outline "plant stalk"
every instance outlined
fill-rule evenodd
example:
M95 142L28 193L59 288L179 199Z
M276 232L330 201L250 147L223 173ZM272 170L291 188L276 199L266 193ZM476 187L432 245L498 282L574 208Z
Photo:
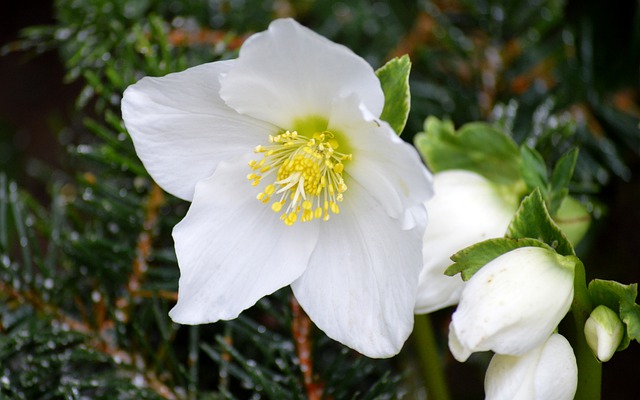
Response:
M450 395L445 376L442 360L437 344L429 314L424 315L416 315L413 335L417 349L425 383L427 388L428 396L429 400L450 400Z

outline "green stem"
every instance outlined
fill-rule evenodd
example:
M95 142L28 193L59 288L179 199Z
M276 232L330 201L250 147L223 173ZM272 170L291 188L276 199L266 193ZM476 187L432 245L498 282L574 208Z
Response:
M428 391L428 398L431 400L449 400L450 396L446 381L442 362L436 341L435 336L429 315L416 315L413 335L417 349L425 383Z
M593 354L586 341L584 333L584 326L593 308L591 302L587 289L584 265L578 260L575 266L574 291L574 299L572 305L572 314L576 331L572 343L576 357L578 368L578 387L574 400L600 400L601 394L602 365Z

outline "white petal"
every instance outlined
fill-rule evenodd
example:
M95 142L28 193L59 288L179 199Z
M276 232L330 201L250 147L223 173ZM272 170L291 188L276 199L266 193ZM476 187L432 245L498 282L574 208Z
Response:
M553 334L547 341L543 348L534 379L535 395L535 400L569 400L573 399L577 389L578 372L576 359L572 348L568 341L561 335L557 334Z
M122 115L138 155L154 180L169 193L187 200L191 200L197 182L211 175L219 161L235 157L266 141L269 134L278 130L269 124L239 114L227 106L219 97L219 76L233 66L233 60L205 64L158 78L146 77L128 88L124 93L122 101Z
M465 362L469 357L473 353L469 349L462 345L459 340L454 329L453 330L450 323L448 334L448 346L450 351L456 360L460 362Z
M486 400L571 400L576 392L577 384L577 369L576 360L570 345L564 337L558 334L553 334L543 344L520 356L513 356L496 354L492 359L486 373L485 382Z
M354 93L360 98L375 115L380 115L384 104L384 97L379 81L370 65L363 59L344 46L336 44L306 28L291 19L282 19L271 22L268 30L252 35L242 47L237 63L222 81L222 96L228 105L240 112L274 124L284 129L292 129L293 120L311 116L325 117L330 114L333 98Z
M256 199L257 190L246 178L247 165L245 159L232 163L222 162L211 177L197 185L193 203L184 219L174 229L173 233L178 261L181 271L178 302L170 313L171 318L178 323L196 324L236 318L241 311L251 306L262 297L294 281L305 269L316 243L318 233L317 224L308 223L286 226L270 208Z
M517 195L500 194L496 186L482 176L472 172L460 170L450 170L434 174L434 186L435 194L426 204L429 215L429 223L425 231L423 252L424 266L420 279L416 313L428 313L457 303L464 284L459 275L449 277L444 275L445 269L452 264L450 256L469 246L487 239L503 236L518 206Z
M403 227L408 229L415 226L416 222L408 210L424 202L433 194L431 174L422 163L416 150L410 145L400 139L386 122L375 119L362 103L354 95L346 98L336 99L329 123L329 129L342 133L348 141L347 145L353 153L353 160L345 164L345 173L365 188L367 192L379 202L389 216L403 221ZM347 187L351 180L346 178Z
M559 263L564 259L551 250L534 247L525 247L516 249L500 256L483 267L467 283L462 294L460 304L452 316L451 328L454 329L461 345L473 352L491 350L500 354L520 355L539 345L546 340L569 310L573 297L573 272Z
M311 258L309 266L303 275L292 284L294 294L314 323L330 337L370 357L389 357L398 353L413 328L413 309L421 260L421 226L411 230L402 230L399 221L389 217L378 203L360 186L355 182L348 188L349 197L341 205L341 213L320 224L320 238Z
M421 273L419 279L419 286L415 311L416 314L424 314L429 313L454 305L458 303L465 283L458 274L451 276L444 275L444 270L453 263L451 262L439 264L441 265L426 264Z
M534 381L535 371L542 348L542 345L521 356L516 356L496 354L492 357L486 372L484 385L485 387L486 400L534 400Z

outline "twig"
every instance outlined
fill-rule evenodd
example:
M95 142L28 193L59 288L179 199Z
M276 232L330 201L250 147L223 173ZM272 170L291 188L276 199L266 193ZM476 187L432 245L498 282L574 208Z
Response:
M323 387L322 383L314 382L313 376L312 345L310 337L312 326L312 322L300 306L294 296L291 297L292 323L292 331L295 343L297 355L300 361L300 368L302 372L308 400L320 400L322 397Z
M249 35L238 36L234 36L228 32L219 30L201 29L195 30L173 29L168 34L168 40L173 46L180 47L187 47L197 45L208 45L206 46L216 45L220 43L226 42L226 49L233 50L238 50Z
M134 293L138 293L142 292L140 289L141 283L148 268L147 260L152 248L152 240L155 228L157 227L159 208L165 203L164 194L158 185L154 184L145 206L145 218L143 224L143 231L139 234L136 246L136 256L133 262L132 271L127 284L127 294L116 301L116 306L121 313L121 318L122 322L128 321L130 312L131 299Z

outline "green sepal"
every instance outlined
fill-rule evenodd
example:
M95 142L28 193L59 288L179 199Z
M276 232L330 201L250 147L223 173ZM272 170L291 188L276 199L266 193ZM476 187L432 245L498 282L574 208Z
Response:
M464 125L456 132L451 121L441 121L431 115L425 120L424 131L415 136L414 143L430 170L435 173L446 170L459 169L468 170L479 174L495 183L512 185L521 180L519 171L520 157L517 145L512 139L491 125L481 122L473 122Z
M514 239L529 238L533 238L543 242L548 245L561 255L566 256L575 255L575 252L570 242L566 236L558 226L551 218L548 211L539 189L537 187L532 193L523 199L516 213L507 230L507 237Z
M444 271L445 275L452 276L460 272L463 280L466 281L472 277L479 269L496 258L512 250L523 247L539 247L553 250L550 246L538 240L530 238L515 239L507 238L496 238L477 243L458 252L450 258L455 262Z
M376 74L380 82L385 98L384 106L380 118L388 123L399 136L402 133L407 121L410 109L410 99L409 76L411 68L411 62L407 54L399 58L394 58L389 61L383 66L376 70Z
M603 305L618 313L625 326L625 334L619 347L618 351L625 349L631 340L640 341L640 305L636 304L637 292L637 284L625 285L615 281L594 279L589 284L588 289L589 295L594 306Z

